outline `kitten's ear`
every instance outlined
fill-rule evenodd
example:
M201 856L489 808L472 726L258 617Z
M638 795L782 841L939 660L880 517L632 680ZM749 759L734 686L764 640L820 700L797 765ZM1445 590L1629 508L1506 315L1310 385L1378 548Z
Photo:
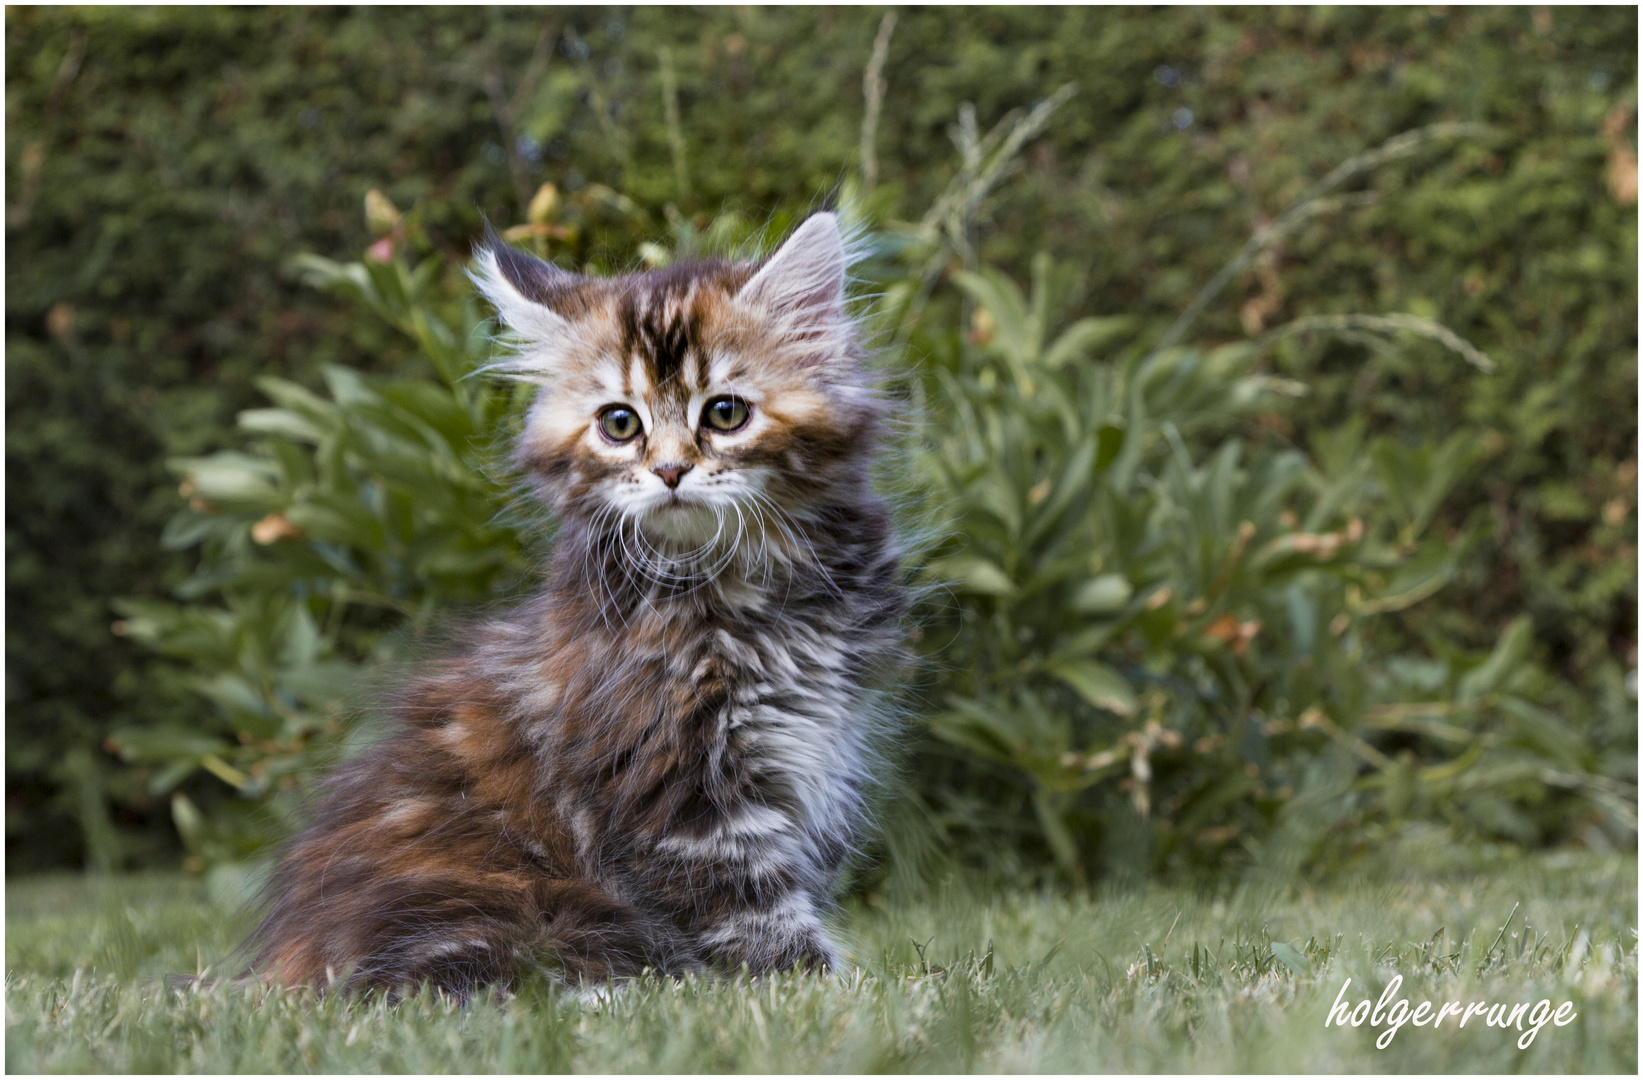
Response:
M584 279L507 245L496 235L487 222L485 238L476 253L472 277L483 295L496 309L504 323L527 338L542 339L563 329Z
M738 299L759 306L799 335L826 333L842 323L844 315L844 288L848 258L836 215L828 211L808 217L738 292Z

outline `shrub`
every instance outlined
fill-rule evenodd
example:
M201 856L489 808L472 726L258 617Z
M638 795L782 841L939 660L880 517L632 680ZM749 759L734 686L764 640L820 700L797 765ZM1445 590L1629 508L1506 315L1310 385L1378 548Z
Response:
M1597 740L1547 707L1549 678L1529 661L1530 624L1516 620L1491 649L1472 652L1386 624L1449 583L1473 536L1431 534L1438 506L1479 454L1473 432L1414 446L1349 425L1319 442L1315 461L1253 423L1305 388L1258 370L1273 336L1232 345L1144 347L1133 319L1085 317L1059 329L1074 275L1039 255L1028 294L989 267L953 279L972 307L966 328L950 295L929 288L968 234L964 218L1059 101L1052 99L973 152L953 188L977 197L941 203L922 229L903 229L899 258L879 263L879 317L925 358L907 373L917 497L936 538L918 571L944 595L917 628L934 674L917 793L958 853L1030 871L1040 850L1065 873L1220 866L1254 859L1281 873L1424 818L1523 844L1568 832L1571 814L1600 815L1616 837L1636 827L1630 787L1605 773ZM112 742L158 795L204 769L259 806L282 808L303 777L331 758L350 727L345 688L405 657L434 614L507 595L519 582L532 542L496 460L495 434L506 433L523 400L479 378L492 342L455 265L407 261L380 247L361 264L304 259L312 281L350 293L416 344L438 374L438 383L327 369L328 399L276 379L262 384L277 406L240 414L252 449L176 461L193 505L172 522L167 542L205 553L181 605L127 601L122 631L187 664L218 715L212 730L142 727L115 733ZM246 858L279 829L276 817L202 811L182 791L171 794L177 827L200 861ZM1308 322L1294 329L1420 333L1487 367L1487 357L1421 318L1377 315ZM730 218L706 231L725 240L749 235L747 223ZM546 209L514 235L552 233ZM642 248L652 263L673 257L666 246ZM702 241L690 227L674 234L681 248Z
M491 448L519 394L475 376L489 355L489 337L471 295L458 304L440 302L453 291L441 259L428 257L413 269L395 260L340 265L314 257L304 261L310 280L351 294L415 343L439 374L439 381L367 376L339 365L326 368L327 397L274 377L259 382L276 407L247 410L238 417L256 452L229 451L175 461L191 504L174 518L162 539L169 548L202 548L201 567L179 591L186 600L220 596L222 604L124 600L117 631L189 666L194 687L215 706L216 722L205 728L159 725L118 729L109 738L125 761L149 767L148 791L171 799L174 821L189 848L202 860L244 859L276 836L300 780L325 763L352 715L347 702L371 665L382 665L447 609L504 593L523 571L526 527L509 516L508 488L491 467ZM197 770L209 771L249 801L205 815L177 785ZM247 814L245 806L270 803L277 816Z
M952 601L922 629L940 679L930 731L953 750L950 770L924 788L949 832L982 841L994 867L1031 862L1003 853L1046 849L1074 877L1090 859L1121 873L1259 860L1280 872L1369 841L1418 818L1448 819L1463 834L1530 844L1565 835L1594 807L1620 838L1636 826L1628 785L1603 775L1594 742L1544 705L1550 679L1528 660L1530 620L1518 618L1491 650L1471 652L1433 641L1421 650L1381 626L1444 588L1476 535L1431 535L1435 510L1480 455L1472 432L1414 447L1351 424L1319 443L1317 462L1268 438L1233 434L1238 422L1305 388L1257 372L1255 345L1141 350L1124 319L1085 319L1052 336L1058 274L1043 256L1028 297L996 271L961 276L958 283L979 305L968 340L949 328L925 376L931 400L922 469L944 536L927 570L950 584Z
M1129 315L1157 334L1250 233L1342 157L1404 129L1456 118L1488 123L1489 134L1447 153L1399 161L1262 253L1199 318L1206 346L1239 339L1305 313L1407 312L1443 320L1496 359L1498 375L1479 380L1428 341L1380 348L1381 335L1307 334L1272 343L1271 365L1312 392L1258 423L1318 459L1314 436L1363 417L1368 438L1478 429L1486 462L1465 475L1435 515L1435 530L1478 536L1440 600L1401 613L1404 631L1485 650L1520 611L1534 616L1532 656L1563 678L1564 715L1591 715L1609 753L1623 759L1636 722L1615 719L1635 657L1636 509L1635 9L1023 9L905 9L887 40L876 143L860 131L863 79L882 15L851 9L238 9L8 8L7 140L8 866L167 861L176 847L166 807L101 747L110 729L208 722L175 667L108 633L110 596L164 597L190 573L191 556L149 543L180 503L164 460L239 445L231 418L260 400L255 379L269 374L314 387L327 363L370 372L427 373L411 341L283 274L292 251L357 252L371 240L356 208L372 187L419 211L434 249L459 257L483 213L518 221L542 180L563 195L556 252L613 268L666 230L702 228L728 207L760 222L800 212L876 145L879 206L915 218L947 184L951 118L966 101L981 124L1072 79L1080 90L972 227L973 257L1023 281L1038 250L1081 267L1087 313ZM212 779L184 785L209 802Z

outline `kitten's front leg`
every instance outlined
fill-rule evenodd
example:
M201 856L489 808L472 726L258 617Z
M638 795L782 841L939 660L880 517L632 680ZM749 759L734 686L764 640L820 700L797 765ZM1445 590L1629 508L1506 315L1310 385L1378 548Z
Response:
M727 910L708 921L701 939L704 950L715 960L737 968L744 963L755 974L772 970L810 970L837 969L840 965L837 948L828 936L811 897L796 890L755 907L735 907Z

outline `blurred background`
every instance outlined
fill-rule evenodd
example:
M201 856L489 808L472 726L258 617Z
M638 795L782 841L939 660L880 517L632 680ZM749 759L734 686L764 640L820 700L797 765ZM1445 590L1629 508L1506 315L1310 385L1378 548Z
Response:
M923 657L872 855L855 872L864 890L952 867L1019 880L1293 872L1356 863L1391 845L1631 848L1636 841L1637 84L1635 8L1023 9L8 9L6 15L7 872L153 866L236 873L266 855L314 774L372 731L371 695L452 623L519 594L550 531L521 500L504 451L523 398L471 374L494 346L462 271L485 216L517 244L577 270L612 273L709 251L754 252L829 199L871 239L859 301L904 417L884 480L905 511Z

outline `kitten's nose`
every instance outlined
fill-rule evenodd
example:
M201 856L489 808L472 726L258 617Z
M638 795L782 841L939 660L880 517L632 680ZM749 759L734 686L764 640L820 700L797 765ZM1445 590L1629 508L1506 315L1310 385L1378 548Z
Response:
M692 464L684 463L655 466L652 471L659 476L670 489L677 488L681 478L693 468Z

